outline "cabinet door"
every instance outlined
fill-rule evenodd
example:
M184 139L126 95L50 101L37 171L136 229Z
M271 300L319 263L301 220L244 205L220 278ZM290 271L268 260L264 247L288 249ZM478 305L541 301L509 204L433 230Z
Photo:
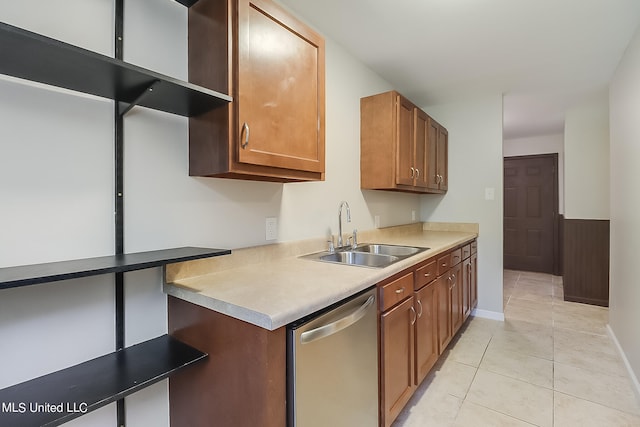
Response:
M446 348L450 341L452 336L451 331L451 296L449 279L449 275L445 274L437 279L436 284L437 311L438 337L438 353L442 354Z
M381 315L381 347L382 351L381 364L381 374L382 384L381 397L382 425L389 427L411 397L415 389L414 378L414 325L416 318L413 296L397 306Z
M269 0L238 0L238 95L236 101L238 116L236 134L239 138L236 147L237 160L241 163L314 172L324 172L324 40Z
M448 190L448 133L446 129L438 124L437 152L437 169L440 176L439 183L439 190Z
M436 190L439 189L438 160L437 153L439 126L433 119L429 119L428 125L427 164L427 174L428 178L427 181L428 188Z
M477 251L471 255L470 261L471 265L470 271L471 271L470 275L471 279L470 288L470 298L471 310L477 306L478 298L477 286L478 282L478 278L477 255Z
M400 185L406 185L413 186L414 182L414 143L413 139L414 131L413 125L414 113L414 108L413 104L401 96L397 96L396 105L396 133L397 137L396 144L396 183Z
M414 143L415 149L414 166L415 186L424 188L428 186L428 159L427 155L428 145L428 136L429 128L428 124L429 118L423 111L417 108L414 108Z
M471 262L470 258L465 258L462 264L462 302L463 318L463 322L467 319L470 314L471 310Z
M451 268L450 272L451 300L451 325L452 329L451 334L454 335L462 325L463 317L462 303L463 291L462 280L463 282L462 265L459 263Z
M437 322L437 317L436 284L433 282L415 293L415 307L417 314L415 333L415 355L416 361L415 384L419 385L429 372L438 359Z

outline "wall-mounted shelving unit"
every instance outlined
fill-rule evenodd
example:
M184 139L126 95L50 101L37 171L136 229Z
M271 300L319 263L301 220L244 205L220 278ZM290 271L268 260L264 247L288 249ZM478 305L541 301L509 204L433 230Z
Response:
M0 73L11 76L115 100L123 104L136 105L183 116L192 117L225 105L231 101L230 97L212 90L167 76L109 57L50 38L4 23L0 23L0 50L2 57L0 64Z
M112 273L120 273L161 266L168 264L229 254L231 250L188 247L109 256L21 266L0 268L0 290L5 289L91 276Z
M228 104L233 99L227 95L124 62L122 55L123 0L116 0L116 58L112 58L4 23L0 21L0 74L115 100L115 206L115 255L66 261L0 268L0 290L97 275L115 273L115 309L116 348L114 352L74 366L0 390L0 402L14 404L11 408L3 406L0 416L0 425L31 426L57 426L117 400L117 426L124 426L124 397L171 375L178 370L206 358L206 354L183 343L166 334L129 347L124 348L124 272L163 266L167 264L229 254L230 250L188 247L124 254L122 187L123 180L122 137L123 116L136 105L191 118ZM62 412L21 410L20 403L72 404ZM189 8L198 0L175 0Z
M195 349L167 335L159 337L29 381L0 390L0 401L7 405L0 414L0 424L4 426L57 426L104 406L166 378L176 371L207 357L205 353ZM39 409L36 405L46 403L57 406L54 411L43 407Z

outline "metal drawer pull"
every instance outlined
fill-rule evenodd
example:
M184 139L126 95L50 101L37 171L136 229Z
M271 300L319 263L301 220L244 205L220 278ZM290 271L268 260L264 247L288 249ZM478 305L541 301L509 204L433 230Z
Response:
M400 294L404 292L404 286L403 288L397 289L395 291L396 294Z
M430 276L430 272L426 273L425 272L424 277L429 277Z
M300 340L302 344L306 344L328 336L348 327L357 322L363 317L364 317L369 307L371 307L376 299L372 294L364 303L364 304L342 318L330 323L308 331L304 332L300 335Z
M444 263L440 266L445 267L448 265L445 263Z
M243 125L242 130L243 131L245 136L244 140L241 144L241 146L244 150L248 145L249 141L250 131L248 123L245 122Z

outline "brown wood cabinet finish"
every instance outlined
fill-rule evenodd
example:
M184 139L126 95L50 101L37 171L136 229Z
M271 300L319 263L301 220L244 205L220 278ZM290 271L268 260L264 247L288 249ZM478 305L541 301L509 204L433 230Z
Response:
M448 275L438 276L436 283L437 306L438 344L438 353L442 354L451 340L452 339L451 330L451 294Z
M276 181L323 180L325 171L324 96L325 89L324 68L324 39L270 0L202 0L189 9L189 75L190 81L212 89L231 94L234 100L227 108L190 119L190 175Z
M381 350L384 357L380 359L381 371L381 425L389 427L411 397L416 387L414 380L414 346L415 332L414 325L416 318L413 298L409 298L395 307L380 316L380 328Z
M430 118L428 132L428 172L427 185L430 190L434 192L444 193L448 188L448 132L444 127L434 120Z
M169 334L184 342L209 354L205 361L187 369L183 373L169 378L169 389L170 423L172 427L189 426L208 426L214 424L221 427L253 426L280 427L286 425L286 340L285 327L270 331L173 297L168 296Z
M391 91L361 98L361 189L390 190L423 193L443 193L447 185L434 187L429 184L430 169L446 168L447 151L438 152L437 146L445 147L448 142L446 129L438 125L435 137L430 132L432 119L424 112L396 91Z
M437 320L437 310L436 289L435 280L414 293L415 307L417 315L415 337L415 358L416 362L415 377L415 382L416 386L420 385L438 359Z
M379 302L381 311L385 311L406 298L411 297L414 287L414 283L413 272L408 272L400 277L384 285L379 288Z

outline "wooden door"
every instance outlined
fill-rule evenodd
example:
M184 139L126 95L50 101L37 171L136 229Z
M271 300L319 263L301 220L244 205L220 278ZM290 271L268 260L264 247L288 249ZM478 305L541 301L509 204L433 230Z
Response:
M478 298L478 293L477 289L478 285L478 275L477 256L477 252L471 254L470 261L470 298L471 310L477 306Z
M396 122L397 126L396 131L397 140L396 149L396 184L414 186L414 130L413 126L414 110L414 105L404 97L398 95L396 99Z
M440 177L439 180L439 190L448 190L448 133L446 129L438 124L437 152L437 170Z
M463 260L461 273L462 277L462 302L463 322L467 319L470 314L471 310L471 283L472 279L471 274L471 258L467 258Z
M415 177L415 186L420 187L428 187L428 149L428 145L429 119L428 115L418 108L414 108L414 135L415 157L414 161Z
M415 293L415 307L417 314L415 344L415 359L416 361L415 384L419 385L427 375L437 360L438 356L437 325L437 313L436 288L435 281Z
M241 163L324 173L324 42L321 37L269 0L238 0L238 99L234 100L238 109L238 120L236 132L238 143L236 147L237 160Z
M462 291L463 293L462 285L463 279L462 268L462 264L459 263L452 267L450 272L451 300L451 335L454 335L462 325L463 316L462 303Z
M427 165L427 171L426 175L428 176L427 181L428 188L436 190L439 188L438 167L437 148L438 144L439 126L433 119L429 119L428 126L428 141L427 158L428 156Z
M389 427L411 397L415 389L414 378L414 324L416 315L414 306L413 296L392 309L381 315L381 346L383 353L381 360L381 377L382 381L381 404L382 417L384 426Z
M554 273L554 260L557 252L556 243L556 218L558 202L557 189L557 154L549 155L514 157L505 158L504 163L504 268L509 269L550 273Z
M449 277L448 273L438 278L436 284L437 312L438 334L438 353L442 354L451 339L451 298L450 285L448 281Z

